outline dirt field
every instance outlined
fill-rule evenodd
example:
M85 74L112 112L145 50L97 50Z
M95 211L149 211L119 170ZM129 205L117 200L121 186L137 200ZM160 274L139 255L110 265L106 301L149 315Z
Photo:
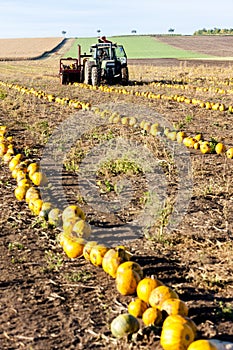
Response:
M105 124L93 130L93 120L86 118L89 133L84 134L67 157L62 173L64 192L69 203L76 203L82 207L98 238L104 229L111 228L112 236L120 227L123 232L125 227L136 219L139 212L143 211L147 189L140 175L131 174L135 199L117 214L104 214L91 206L79 190L77 183L77 167L90 150L119 135L125 139L144 145L163 166L163 175L166 182L166 205L152 231L133 240L122 240L133 254L132 259L142 265L145 276L155 275L177 292L180 298L188 304L190 318L197 324L199 338L213 338L229 341L233 340L233 266L232 262L233 234L233 187L232 182L233 160L217 154L201 154L199 150L192 149L187 153L192 175L191 198L187 210L178 226L170 232L166 229L166 221L169 216L169 209L175 208L179 177L174 159L160 140L141 132L139 128L131 128L120 125ZM95 267L82 258L72 260L67 257L56 240L60 230L51 228L31 213L26 203L17 201L14 196L16 181L12 177L7 165L0 163L1 213L0 303L0 339L1 349L31 349L35 350L56 349L162 349L159 343L161 328L144 327L140 319L141 331L132 338L118 340L112 337L109 326L114 317L127 311L127 306L132 297L120 295L116 290L115 281L100 268ZM232 105L232 67L230 63L198 61L154 60L136 62L130 61L130 84L125 88L134 92L130 95L86 89L82 86L60 86L58 75L58 62L61 52L57 51L43 61L0 62L0 81L17 84L59 96L91 103L92 106L108 105L125 106L125 116L130 110L131 106L136 107L139 114L146 109L158 114L177 129L184 130L191 135L202 133L206 141L213 138L224 143L228 148L233 146L233 132L232 113L209 110L192 104L181 103L168 99L151 99L141 96L135 96L135 92L151 92L168 96L178 94L190 97ZM13 136L16 150L24 154L25 159L39 161L43 156L44 149L54 132L66 120L83 111L74 110L68 106L54 103L0 85L0 124L7 124L8 134ZM117 177L109 172L97 178L104 185L101 189L101 196L112 204L116 198L115 182L126 177ZM56 189L56 178L54 181L51 195L59 199L60 194ZM207 87L214 89L202 90Z
M63 42L65 38L57 37L58 38L54 37L50 38L36 38L4 39L0 39L0 45L1 49L0 56L0 60L8 58L9 59L24 59L35 58L42 55L47 52L51 51Z

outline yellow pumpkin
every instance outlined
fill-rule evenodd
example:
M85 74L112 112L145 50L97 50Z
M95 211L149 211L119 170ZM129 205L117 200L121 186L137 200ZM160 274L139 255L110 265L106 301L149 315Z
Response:
M187 350L218 350L218 347L214 345L215 344L211 342L211 340L202 339L194 341L190 344Z
M39 171L35 171L31 176L31 181L37 186L46 186L48 182L47 178L45 174Z
M164 325L163 325L160 339L160 343L163 349L166 350L187 350L188 346L192 343L195 337L192 329L188 324L177 323L175 324L169 326L171 327L164 327Z
M63 238L63 245L62 243L63 249L64 251L69 258L76 258L82 256L84 247L86 242L83 238L77 238L73 239L70 235L64 235Z
M15 196L17 200L21 201L25 199L26 191L27 193L28 187L26 186L17 186L14 191Z
M27 168L27 172L29 173L29 177L31 180L32 175L39 170L39 165L37 163L33 162L34 163L30 163Z
M124 272L119 274L117 270L116 281L116 287L118 291L121 295L130 295L135 294L137 287L138 284L141 278L137 272L135 270L131 269L126 269Z
M75 205L70 205L65 208L62 213L62 220L64 221L70 218L76 217L77 216L84 220L85 220L85 215L81 208L79 206Z
M117 270L117 275L116 277L122 274L127 270L134 270L140 277L141 280L143 277L143 272L142 267L137 263L132 261L128 261L121 264L120 265Z
M172 298L177 298L178 300L178 296L176 292L168 286L162 285L163 286L159 286L152 290L152 291L149 298L149 303L152 307L156 307L161 308L162 303L167 299Z
M88 241L85 245L83 251L83 255L85 259L85 260L90 261L90 255L91 249L95 246L99 244L95 241Z
M232 159L233 157L233 148L229 148L226 152L226 154L227 158Z
M155 308L150 307L146 309L142 316L142 320L145 325L148 326L155 325L155 326L159 325L162 321L162 313L159 309L155 307Z
M217 154L221 154L226 152L226 146L225 145L221 143L217 143L217 145L215 147L215 151Z
M33 200L29 201L29 207L32 212L36 215L39 215L40 212L42 207L43 201L40 199L31 199Z
M9 168L11 172L13 171L16 166L20 163L22 156L22 154L18 154L16 155L10 160L9 164Z
M77 220L73 226L72 231L76 233L79 237L82 237L86 239L90 236L92 231L91 226L88 222L82 219L78 220Z
M171 327L171 325L180 323L183 324L188 324L193 331L195 337L196 337L197 329L197 327L193 320L192 320L188 317L186 317L178 314L176 315L171 315L167 316L165 320L164 319L163 327Z
M181 300L176 298L169 298L162 302L161 307L160 306L161 311L166 311L167 314L170 315L178 314L183 316L187 316L188 314L188 308L184 301Z
M117 248L113 249L115 248L110 249L104 256L103 258L102 265L103 270L111 276L111 277L116 278L117 270L120 265L121 264L125 261L128 260L128 256L126 251L124 248L118 247Z
M143 313L146 311L147 307L147 303L138 298L136 298L131 301L128 306L128 310L129 314L133 315L134 317L138 317L138 318L142 317Z
M161 285L163 285L163 283L157 279L152 276L153 277L146 277L142 279L139 283L137 287L137 295L139 298L147 303L149 302L149 297L152 290Z
M28 204L31 199L38 199L40 198L40 194L38 190L34 187L30 187L27 191L25 197L26 203Z
M103 258L106 253L106 252L110 249L103 245L96 245L92 247L90 254L90 259L91 263L95 266L101 266L102 264Z
M200 145L200 149L201 153L205 154L207 153L211 153L211 147L208 141L203 141Z

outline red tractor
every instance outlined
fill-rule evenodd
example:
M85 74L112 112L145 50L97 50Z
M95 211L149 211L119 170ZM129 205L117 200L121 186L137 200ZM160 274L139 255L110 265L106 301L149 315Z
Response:
M82 46L78 45L78 53L77 58L70 58L72 57L65 58L61 58L60 61L60 67L59 71L60 81L63 85L76 82L83 82L84 80L84 70L85 60L92 55L87 55L85 54L81 55L81 47Z

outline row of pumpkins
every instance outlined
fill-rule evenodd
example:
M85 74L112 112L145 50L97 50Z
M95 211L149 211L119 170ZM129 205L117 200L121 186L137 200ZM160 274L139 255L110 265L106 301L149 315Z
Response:
M2 125L0 129L0 155L4 163L8 165L9 169L16 180L17 184L15 191L16 198L21 201L25 200L32 212L47 221L52 226L62 226L62 230L58 236L58 240L67 256L72 259L83 257L95 266L102 267L106 273L115 279L117 291L122 295L130 295L137 296L128 305L127 313L121 314L112 320L110 328L113 336L120 338L137 332L140 327L139 317L145 326L156 326L161 327L160 343L164 350L217 350L216 345L209 340L205 339L196 340L197 328L195 324L188 316L188 308L184 301L180 300L176 292L153 276L144 276L142 267L132 259L132 255L123 245L112 248L99 244L95 241L88 240L92 232L91 227L85 218L85 214L79 206L71 205L61 210L57 208L53 208L51 203L41 201L39 187L47 185L47 179L39 170L38 164L24 160L22 154L15 154L12 136L7 136L7 127Z
M162 132L162 134L172 141L177 141L178 143L182 143L188 148L199 149L204 154L214 153L219 154L224 154L227 158L232 159L233 157L233 147L228 148L222 143L215 140L205 141L201 133L194 136L188 136L185 131L170 130L169 128L163 128L157 123L151 123L145 120L138 122L136 117L120 116L118 113L105 110L101 110L97 107L93 106L89 103L70 99L65 97L63 98L54 96L53 94L48 94L42 90L38 91L33 88L29 88L16 84L8 83L0 81L0 85L15 89L24 94L32 94L40 98L42 98L50 102L55 102L63 105L67 105L76 109L91 110L103 117L109 117L108 121L111 123L118 123L135 127L138 126L143 130L149 134L156 136ZM113 87L103 86L97 87L93 87L102 91L121 91ZM74 83L80 86L88 88L93 88L92 86L81 83ZM212 103L209 109L217 105ZM126 93L130 93L130 91Z
M199 150L203 154L214 153L220 155L224 155L231 160L233 157L233 147L227 148L224 144L213 139L214 140L207 141L203 139L203 135L200 133L194 136L188 136L185 131L181 131L171 130L167 127L162 127L158 122L151 123L143 119L140 123L135 116L130 116L132 117L122 116L116 112L113 113L109 111L105 110L101 110L97 107L92 107L91 109L98 114L103 118L108 117L108 122L114 124L118 124L127 125L133 127L137 126L145 132L150 135L155 136L162 135L168 139L172 141L176 141L181 144L183 143L185 147Z
M148 98L149 99L153 99L168 100L182 103L191 104L204 108L208 110L221 111L228 111L233 114L233 106L231 105L227 106L223 103L207 101L203 101L202 99L188 97L183 95L175 94L167 95L163 93L155 93L151 91L136 91L132 89L120 88L113 87L109 86L100 85L99 87L97 86L88 85L84 83L74 83L74 85L91 90L99 90L103 92L120 94L127 95L131 95Z

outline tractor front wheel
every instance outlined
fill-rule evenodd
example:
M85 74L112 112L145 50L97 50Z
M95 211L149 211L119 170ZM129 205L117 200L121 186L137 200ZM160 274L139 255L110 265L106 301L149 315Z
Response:
M128 85L129 79L128 67L125 67L121 69L121 77L122 85Z

